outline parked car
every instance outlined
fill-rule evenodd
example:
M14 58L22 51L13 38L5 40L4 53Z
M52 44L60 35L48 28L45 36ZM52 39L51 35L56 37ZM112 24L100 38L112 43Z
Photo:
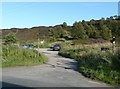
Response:
M53 47L54 52L55 51L59 51L61 48L60 44L55 44Z
M24 47L25 48L34 48L34 45L32 44L21 44L20 46Z

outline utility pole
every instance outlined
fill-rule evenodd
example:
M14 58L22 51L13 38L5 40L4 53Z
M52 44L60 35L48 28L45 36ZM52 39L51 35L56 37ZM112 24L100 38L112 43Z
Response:
M39 48L39 37L38 39L38 50Z
M39 33L37 33L38 39L38 56L39 54Z

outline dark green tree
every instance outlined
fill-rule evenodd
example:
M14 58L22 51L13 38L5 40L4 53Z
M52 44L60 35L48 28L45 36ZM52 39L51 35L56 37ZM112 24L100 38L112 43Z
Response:
M63 22L63 29L67 29L67 23L65 22Z
M95 24L95 20L93 19L91 19L89 23L91 24L89 25L94 25Z
M109 40L112 36L111 30L105 25L104 24L101 28L101 37L106 40Z
M84 30L84 28L81 22L76 22L73 24L73 28L81 30Z
M86 31L83 26L81 22L75 22L73 25L73 27L71 31L71 35L73 38L82 39L87 39L88 37L86 33Z
M94 25L90 25L90 26L92 30L90 36L90 38L95 38L96 39L100 37L100 34L98 30Z
M50 29L50 33L53 38L64 38L62 37L66 36L67 33L65 29L64 30L62 26L55 26L54 28Z
M100 22L100 27L104 25L105 24L105 20L103 19L101 19Z
M4 37L4 44L7 44L5 45L9 44L8 45L13 44L17 42L18 41L15 35L16 34L8 34L8 35Z
M85 22L83 24L85 31L86 29L86 33L90 39L92 32L92 31L91 27Z

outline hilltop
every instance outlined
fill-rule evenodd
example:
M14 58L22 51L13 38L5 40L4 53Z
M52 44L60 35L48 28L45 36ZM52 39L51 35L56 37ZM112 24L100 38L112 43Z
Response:
M49 42L52 41L54 42L60 40L58 39L71 40L75 43L87 43L89 41L95 41L97 40L101 42L105 40L106 41L110 41L114 35L116 37L118 42L120 42L120 25L119 27L120 21L120 16L111 16L111 17L104 19L106 18L102 18L98 20L90 19L92 20L88 21L83 20L78 22L74 22L72 26L68 26L66 22L63 22L63 24L58 24L60 25L45 27L47 26L41 26L29 28L16 28L6 29L2 29L2 35L3 37L9 34L14 33L20 42L36 42L38 38L38 36L42 41L43 39ZM39 36L38 35L39 33Z

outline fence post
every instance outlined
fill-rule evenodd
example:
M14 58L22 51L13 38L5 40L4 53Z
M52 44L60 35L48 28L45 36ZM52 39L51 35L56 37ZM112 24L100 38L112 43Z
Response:
M112 40L113 49L113 53L115 53L115 37L113 37Z

